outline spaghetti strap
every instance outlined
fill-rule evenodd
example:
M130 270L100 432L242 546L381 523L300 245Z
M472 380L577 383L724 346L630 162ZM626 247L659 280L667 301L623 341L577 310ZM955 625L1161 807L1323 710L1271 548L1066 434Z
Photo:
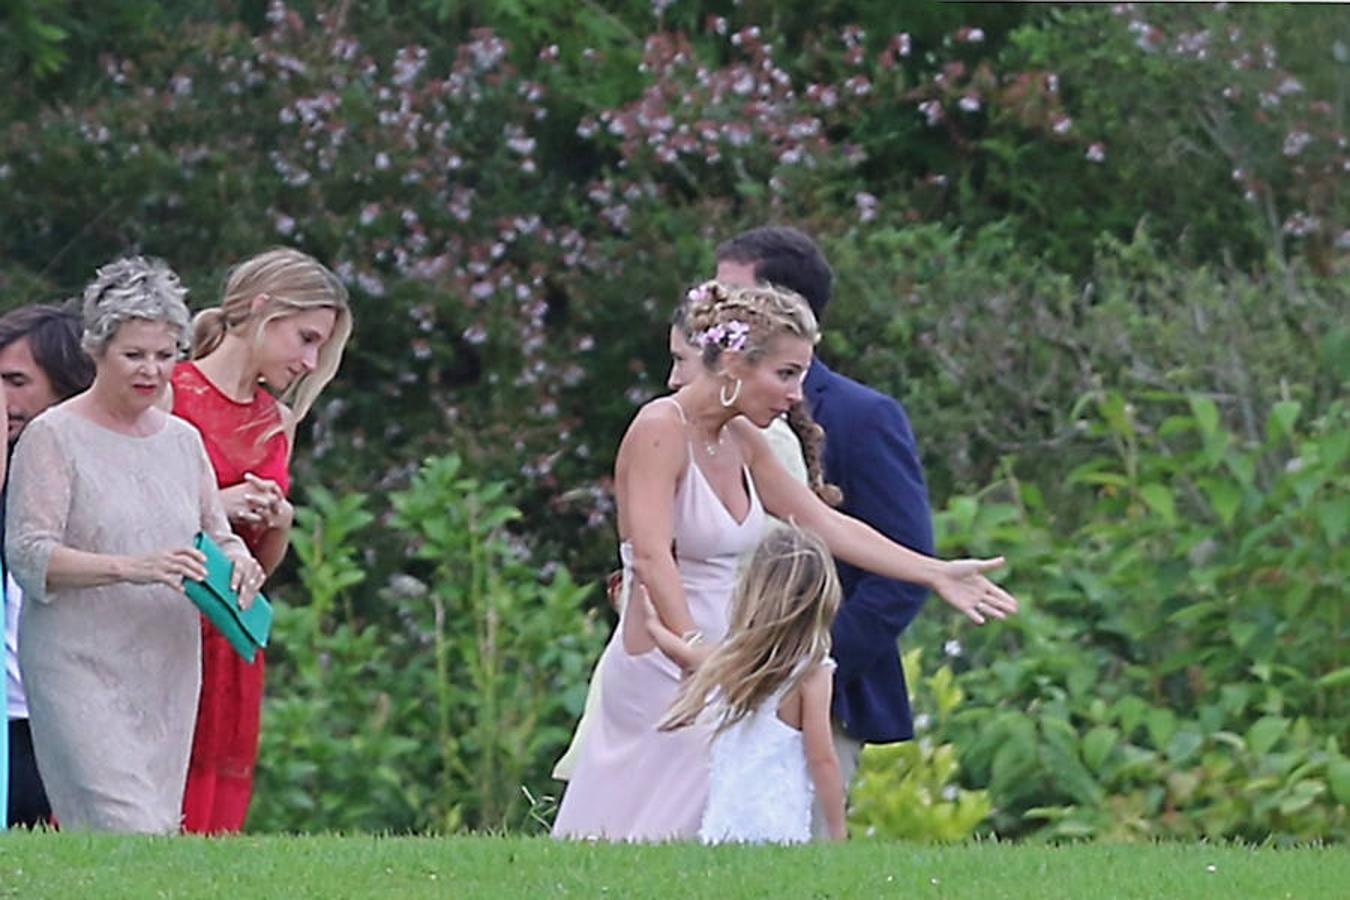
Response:
M661 401L667 401L675 407L686 430L685 434L686 438L687 462L688 466L696 466L693 453L693 441L687 430L689 423L681 404L675 398L673 395L669 395L657 398L654 402Z
M669 395L661 397L655 399L658 401L667 401L675 406L683 424L688 425L688 421L684 411L680 403L675 398L673 395Z

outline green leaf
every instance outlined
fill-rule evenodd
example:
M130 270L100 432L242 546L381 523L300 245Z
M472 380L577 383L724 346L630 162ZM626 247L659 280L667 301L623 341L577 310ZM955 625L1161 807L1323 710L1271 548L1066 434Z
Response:
M1202 434L1207 436L1216 432L1218 428L1219 418L1218 406L1208 397L1197 395L1190 395L1188 399L1192 413Z
M1240 650L1244 650L1260 630L1258 625L1248 622L1231 622L1227 628L1235 646Z
M948 504L948 511L956 526L959 534L965 535L971 533L979 508L979 504L976 498L968 496L958 496L951 499Z
M1191 417L1175 415L1166 417L1158 427L1158 436L1165 439L1180 434L1186 433L1196 428L1196 419Z
M1141 497L1148 506L1170 526L1176 524L1175 502L1172 492L1162 484L1149 484L1141 487L1139 491Z
M1350 666L1340 668L1320 677L1314 681L1314 686L1318 688L1326 688L1339 687L1350 683Z
M1216 515L1225 527L1231 526L1242 500L1242 490L1230 480L1222 479L1208 479L1201 485Z
M1170 762L1176 766L1181 766L1188 762L1204 744L1204 736L1192 726L1179 729L1168 744L1167 753Z
M1111 752L1116 746L1119 740L1119 732L1113 728L1102 726L1098 726L1091 729L1083 738L1082 753L1086 765L1094 772L1100 774L1105 763Z
M1164 749L1170 741L1177 728L1177 720L1175 715L1171 710L1154 708L1149 711L1146 717L1145 722L1153 747L1160 750Z
M1316 506L1316 514L1329 545L1336 546L1340 544L1350 525L1350 505L1343 496L1326 499Z
M1102 398L1099 404L1099 412L1111 431L1123 437L1129 438L1134 436L1135 429L1129 406L1124 396L1116 392L1110 392Z
M1149 710L1147 703L1137 696L1128 695L1115 702L1113 710L1124 735L1129 736L1144 719Z
M1224 605L1218 601L1206 601L1186 605L1168 617L1167 621L1173 624L1189 625L1209 617L1224 610Z
M1253 484L1255 476L1255 464L1250 456L1237 452L1230 452L1225 461L1230 470L1242 485L1249 487Z
M1272 440L1277 440L1282 437L1290 439L1294 437L1293 427L1300 414L1301 405L1298 401L1288 400L1275 403L1267 422L1267 435Z
M1279 805L1279 810L1282 815L1291 815L1306 808L1325 792L1325 786L1315 781L1304 780L1296 783L1290 795L1284 798Z
M1350 805L1350 759L1340 758L1329 763L1327 769L1328 783L1337 802L1343 805Z
M1258 755L1267 755L1289 728L1289 720L1281 717L1267 716L1258 720L1247 733L1247 743L1250 750Z
M1123 487L1128 486L1129 480L1126 476L1113 472L1086 472L1072 474L1067 481L1071 484L1106 485L1117 487Z

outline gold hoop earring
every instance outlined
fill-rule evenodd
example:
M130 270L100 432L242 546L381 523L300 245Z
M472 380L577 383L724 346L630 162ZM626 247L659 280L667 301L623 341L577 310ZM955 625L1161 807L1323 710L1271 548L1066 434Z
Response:
M719 391L719 399L723 407L729 407L733 405L739 397L742 386L742 380L737 377L734 390L729 398L726 393L726 384L722 385Z

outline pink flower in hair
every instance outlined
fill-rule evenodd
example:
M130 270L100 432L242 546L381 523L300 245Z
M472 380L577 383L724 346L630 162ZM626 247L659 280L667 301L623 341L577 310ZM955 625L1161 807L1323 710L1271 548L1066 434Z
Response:
M704 303L709 302L714 299L708 283L703 283L689 290L687 294L687 300L693 303Z
M710 345L716 345L728 350L739 351L743 350L748 342L750 329L747 324L739 320L733 320L728 322L715 325L694 336L694 341L698 346L703 347Z
M747 324L739 320L734 320L726 323L726 337L724 345L728 350L739 351L743 350L748 340L750 328Z
M719 324L706 329L695 337L699 346L705 347L711 344L721 345L723 339L726 333L724 326Z

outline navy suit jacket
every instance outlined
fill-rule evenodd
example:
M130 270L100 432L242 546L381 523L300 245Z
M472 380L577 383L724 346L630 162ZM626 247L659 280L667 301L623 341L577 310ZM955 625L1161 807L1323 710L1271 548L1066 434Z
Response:
M916 443L906 413L896 400L831 371L818 360L813 362L804 383L804 396L816 420L826 431L824 466L826 480L838 486L845 496L839 510L866 523L893 540L916 551L932 555L934 544L928 497ZM889 743L913 738L912 715L899 655L898 638L918 613L927 597L926 589L867 573L849 564L838 563L844 599L832 631L836 664L833 715L849 735L866 743Z

